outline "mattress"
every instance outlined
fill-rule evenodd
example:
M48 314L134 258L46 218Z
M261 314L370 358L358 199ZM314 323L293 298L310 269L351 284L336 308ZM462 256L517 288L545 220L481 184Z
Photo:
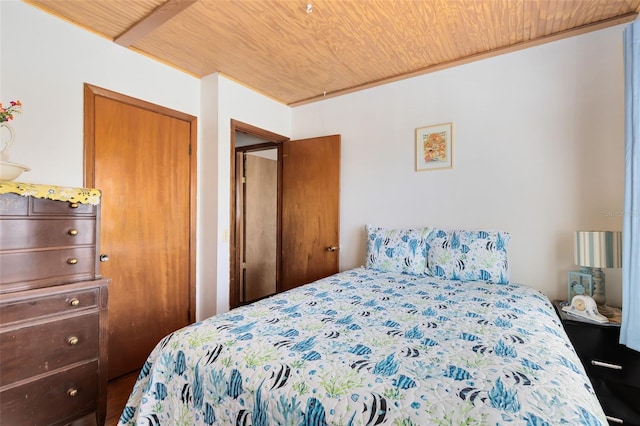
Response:
M558 424L607 425L607 421L584 370L547 297L533 288L516 284L494 284L478 281L451 281L430 277L355 268L188 326L165 337L152 352L145 363L118 424L123 425L387 425L502 424L537 425Z

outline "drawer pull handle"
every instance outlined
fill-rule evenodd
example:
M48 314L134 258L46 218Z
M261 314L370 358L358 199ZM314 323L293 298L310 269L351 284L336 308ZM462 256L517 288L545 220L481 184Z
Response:
M78 259L74 258L69 258L67 261L68 264L73 265L77 264L78 263Z
M68 234L72 236L74 236L78 235L78 230L76 229L72 229L68 231Z
M80 303L79 299L75 298L74 298L70 300L69 303L70 306L75 307L79 305Z
M75 336L71 336L67 339L67 343L72 346L78 344L79 340L79 338Z
M591 360L591 364L595 366L603 367L616 370L621 370L624 368L620 365L612 364L595 360Z
M79 203L71 203L70 206L70 208L75 209L77 209L79 205L77 204Z
M622 419L610 416L606 416L607 419L612 422L622 424L625 422Z
M70 388L69 390L68 388L67 395L70 397L76 397L78 394L78 390L75 388Z

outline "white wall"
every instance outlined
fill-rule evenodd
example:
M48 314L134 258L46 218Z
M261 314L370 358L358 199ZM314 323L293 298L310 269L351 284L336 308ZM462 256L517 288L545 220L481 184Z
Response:
M621 35L623 26L604 30L299 107L293 108L293 138L301 138L338 133L342 135L341 238L341 270L364 264L365 252L364 225L368 223L387 226L430 226L501 229L511 232L510 261L513 280L538 288L553 298L567 298L566 271L578 269L573 264L572 232L579 229L621 229L621 218L614 213L623 211L623 137L624 109ZM454 168L449 170L415 172L415 128L445 122L454 122ZM607 270L609 303L620 305L621 284L619 270Z
M217 137L218 127L218 79L215 74L202 79L201 88L201 112L199 124L200 130L198 144L198 202L197 225L197 275L196 315L198 320L206 318L216 313L217 305L217 278L218 235L218 190L219 186L217 169L218 157Z

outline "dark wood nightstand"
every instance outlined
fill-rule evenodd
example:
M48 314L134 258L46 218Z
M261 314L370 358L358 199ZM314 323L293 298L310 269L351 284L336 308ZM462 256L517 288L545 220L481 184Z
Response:
M554 301L554 306L562 322L564 328L585 368L600 402L611 425L619 424L640 426L640 353L619 344L620 325L613 323L604 324L582 321L560 309L568 302Z

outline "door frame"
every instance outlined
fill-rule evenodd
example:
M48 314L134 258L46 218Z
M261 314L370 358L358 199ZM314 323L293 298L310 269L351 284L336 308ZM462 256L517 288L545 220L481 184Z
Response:
M230 234L229 240L230 246L229 289L229 308L232 309L241 305L240 291L241 287L240 277L241 257L241 235L242 211L238 207L238 194L242 194L242 179L236 179L236 145L235 136L237 131L261 138L266 141L265 143L243 147L242 151L252 151L274 147L278 148L278 175L277 204L278 208L277 217L276 291L279 291L279 280L281 268L280 262L281 232L282 217L281 212L282 156L281 143L288 142L289 138L231 118L230 147Z
M190 201L189 228L189 300L188 319L189 323L195 322L196 314L196 242L197 194L197 117L112 91L93 85L85 83L84 88L84 187L95 187L95 101L97 97L103 97L180 120L189 123L190 129L190 139L189 152L190 156L189 197Z

